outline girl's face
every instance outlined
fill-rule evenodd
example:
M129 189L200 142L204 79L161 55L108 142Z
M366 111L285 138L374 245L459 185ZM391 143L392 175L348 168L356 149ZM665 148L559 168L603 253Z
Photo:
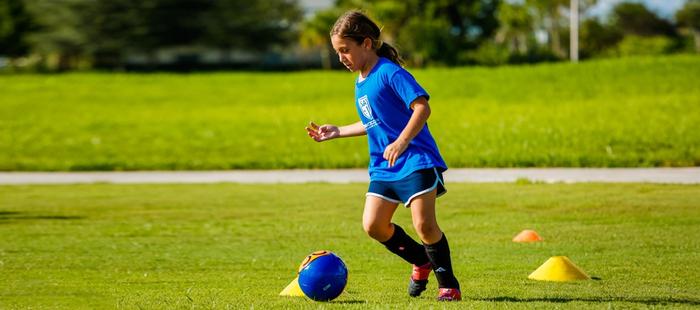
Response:
M376 54L371 47L371 40L367 38L360 44L356 43L353 39L340 37L339 35L330 36L332 45L339 58L339 61L345 65L351 72L361 70L365 67L368 58L372 56L373 52L376 56Z

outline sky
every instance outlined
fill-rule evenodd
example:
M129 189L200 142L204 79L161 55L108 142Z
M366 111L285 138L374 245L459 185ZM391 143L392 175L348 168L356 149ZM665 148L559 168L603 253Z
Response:
M686 0L599 0L597 5L590 10L592 14L605 17L616 4L625 1L643 2L651 11L655 12L660 16L665 18L672 19L675 11L682 7ZM332 6L334 0L299 0L299 3L304 7L307 12L311 12Z

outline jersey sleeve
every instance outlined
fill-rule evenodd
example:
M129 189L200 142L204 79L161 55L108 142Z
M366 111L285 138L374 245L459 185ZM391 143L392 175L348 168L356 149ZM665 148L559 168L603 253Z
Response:
M429 94L419 85L415 79L410 73L405 70L398 70L392 75L390 79L390 83L391 87L394 91L402 100L405 106L410 109L410 106L413 101L422 96L429 100Z

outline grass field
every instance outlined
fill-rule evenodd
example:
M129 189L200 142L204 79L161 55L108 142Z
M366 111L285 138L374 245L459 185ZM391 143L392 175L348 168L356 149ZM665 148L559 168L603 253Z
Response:
M439 304L434 301L436 287L433 275L427 293L417 299L410 299L405 292L410 267L364 235L360 222L365 184L234 185L98 185L0 186L0 308L121 308L138 309L216 308L255 309L284 308L420 309L435 308L591 308L595 309L659 307L697 308L700 304L700 241L700 211L697 204L700 186L613 184L448 184L450 193L439 200L438 217L451 243L454 267L461 282L465 301L457 304ZM350 270L349 285L340 298L330 303L315 303L303 298L279 297L278 293L294 278L297 266L307 253L321 249L333 250L344 259ZM598 280L564 283L528 281L527 275L553 255L565 255ZM518 231L528 228L536 229L546 240L537 244L517 244L509 241ZM412 233L408 211L399 209L394 220Z
M362 138L316 144L307 138L303 127L309 121L344 124L358 120L352 98L354 73L317 71L292 73L223 73L182 75L81 73L53 75L0 75L0 170L136 170L366 167L367 159L366 140ZM429 124L447 162L453 167L543 167L700 166L700 56L675 56L664 58L638 58L592 61L576 65L563 63L520 67L411 70L431 95L432 114Z

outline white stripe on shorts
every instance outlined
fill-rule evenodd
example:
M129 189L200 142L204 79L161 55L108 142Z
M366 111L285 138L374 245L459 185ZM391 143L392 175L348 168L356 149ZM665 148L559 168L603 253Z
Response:
M376 193L371 192L367 192L366 195L367 196L371 196L378 197L382 199L386 200L393 203L401 203L401 201L393 199L390 198Z
M444 185L445 184L441 182L438 172L434 167L434 171L436 175L436 180L434 184L429 188L420 192L416 193L410 197L406 203L404 204L406 207L410 207L410 204L412 200L416 197L429 192L436 189L439 181L444 187Z

